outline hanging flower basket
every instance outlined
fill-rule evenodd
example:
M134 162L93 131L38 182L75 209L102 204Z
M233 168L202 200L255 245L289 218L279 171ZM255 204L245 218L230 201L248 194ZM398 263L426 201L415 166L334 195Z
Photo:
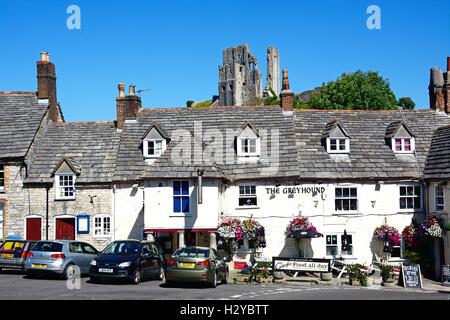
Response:
M317 230L315 226L314 226L309 222L307 217L294 217L289 223L287 227L287 231L292 233L302 231L308 231L317 232Z
M249 218L242 221L238 219L226 219L220 224L218 228L218 232L220 236L226 239L233 238L240 240L244 238L250 240L256 239L257 233L262 228L261 224L257 221L253 219Z
M414 225L412 223L404 228L402 232L402 236L405 241L407 247L409 248L413 248L415 244L416 234L416 229Z
M401 242L401 238L400 234L397 229L386 224L385 224L378 227L376 228L373 235L374 239L385 241L387 240L391 246L399 246Z
M435 218L431 218L433 219L425 220L419 227L421 232L422 231L423 232L425 236L433 237L437 238L442 237L442 226L441 228L439 221Z
M251 240L256 238L256 233L257 231L261 226L259 222L250 218L245 220L244 220L241 225L243 230L243 238L245 238Z

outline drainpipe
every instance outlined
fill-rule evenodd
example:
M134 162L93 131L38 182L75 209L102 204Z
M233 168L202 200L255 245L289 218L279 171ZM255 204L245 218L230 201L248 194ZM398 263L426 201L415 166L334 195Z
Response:
M46 240L48 240L49 228L49 195L50 185L47 185L46 188L46 223Z
M113 241L117 240L116 239L116 184L113 184L112 192L113 192L113 227Z

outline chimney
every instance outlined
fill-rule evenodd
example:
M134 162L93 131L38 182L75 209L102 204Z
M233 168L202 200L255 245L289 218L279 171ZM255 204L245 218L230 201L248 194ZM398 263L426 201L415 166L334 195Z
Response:
M124 86L123 82L118 84L119 94L116 100L117 124L117 129L123 129L125 124L125 120L136 120L138 113L141 108L141 98L136 95L135 87L132 83L129 87L129 94L125 97L124 90Z
M430 108L437 111L442 112L446 111L445 103L444 88L444 79L443 74L440 68L432 68L430 71L429 97L430 99Z
M282 90L280 94L281 103L281 107L284 113L291 114L293 113L294 105L294 94L290 89L288 77L288 71L287 69L283 69L282 74Z
M446 72L444 77L445 77L444 91L445 109L446 107L445 111L446 113L450 113L450 57L447 57L447 72Z
M50 62L50 56L48 52L40 52L40 61L37 61L37 70L38 90L37 95L39 100L48 100L49 108L49 119L53 122L63 121L61 112L58 104L56 92L56 76L55 65Z

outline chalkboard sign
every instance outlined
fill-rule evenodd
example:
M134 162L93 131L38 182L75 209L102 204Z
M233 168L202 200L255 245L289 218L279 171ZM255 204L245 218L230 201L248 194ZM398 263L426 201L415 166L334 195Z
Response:
M449 286L450 286L450 265L444 265L442 268L442 281L444 285Z
M422 280L421 276L420 265L413 264L409 264L409 265L404 264L403 266L402 264L402 283L405 288L422 288Z

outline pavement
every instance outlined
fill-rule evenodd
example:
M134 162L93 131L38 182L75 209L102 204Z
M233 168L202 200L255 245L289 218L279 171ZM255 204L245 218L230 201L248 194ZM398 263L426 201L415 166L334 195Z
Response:
M338 283L333 283L334 279L327 284L303 281L286 281L282 283L246 284L242 283L221 285L214 289L198 285L184 285L176 287L167 287L164 282L151 280L143 282L137 286L125 283L108 283L96 284L90 283L88 278L84 277L74 284L52 278L30 279L24 275L13 271L5 271L0 274L0 300L8 300L12 299L25 300L109 300L113 299L130 300L256 300L382 300L450 300L450 291L434 282L424 281L424 289L411 290L400 287L392 288L386 288L376 283L369 287L353 287L345 283L348 279L340 279Z

